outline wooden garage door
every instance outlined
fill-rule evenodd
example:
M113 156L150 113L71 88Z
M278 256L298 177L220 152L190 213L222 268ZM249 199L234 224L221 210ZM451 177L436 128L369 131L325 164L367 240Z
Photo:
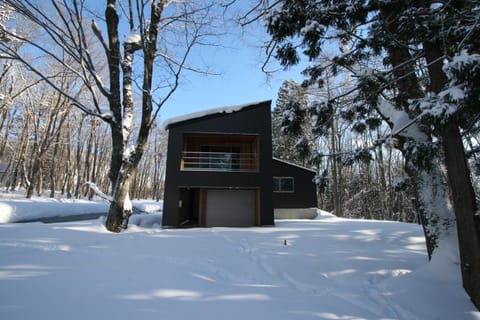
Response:
M206 220L206 226L212 227L217 226L230 226L234 227L247 226L251 226L255 225L255 190L207 190L206 195L206 206L205 210Z

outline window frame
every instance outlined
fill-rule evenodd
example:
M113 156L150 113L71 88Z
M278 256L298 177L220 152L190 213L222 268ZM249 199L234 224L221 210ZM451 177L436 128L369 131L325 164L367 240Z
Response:
M273 192L276 193L295 193L295 178L291 176L274 176L273 179ZM281 186L285 184L282 184L282 181L291 181L291 188L285 189L285 188ZM275 184L276 180L278 184L278 188L279 189L275 188L276 182Z

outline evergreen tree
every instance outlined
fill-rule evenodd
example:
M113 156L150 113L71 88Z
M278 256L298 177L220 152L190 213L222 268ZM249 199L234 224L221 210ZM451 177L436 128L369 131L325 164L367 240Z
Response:
M291 161L300 164L305 165L310 155L310 145L306 142L305 135L309 134L309 126L307 114L308 99L306 89L294 81L288 80L283 83L279 90L277 102L272 114L273 155L278 158Z
M448 205L448 194L439 165L442 161L445 165L457 225L463 281L463 285L475 304L480 307L480 218L476 213L476 204L462 139L478 122L480 112L478 106L480 70L480 48L479 1L379 1L375 0L343 1L283 0L264 8L267 29L271 36L270 53L286 67L297 64L302 54L312 63L304 72L307 77L305 84L323 86L325 68L335 71L348 70L356 78L356 85L348 94L354 99L350 105L339 104L335 97L313 109L317 119L316 128L321 131L332 108L341 110L340 114L359 132L376 129L384 122L391 127L391 138L379 140L377 144L388 143L401 151L406 159L406 169L416 188L418 209L422 216L429 254L455 231L451 228L455 224ZM334 54L331 65L327 67L316 62L325 47L331 44L338 40L340 50ZM368 156L368 150L355 153L359 157ZM384 66L377 67L380 59Z

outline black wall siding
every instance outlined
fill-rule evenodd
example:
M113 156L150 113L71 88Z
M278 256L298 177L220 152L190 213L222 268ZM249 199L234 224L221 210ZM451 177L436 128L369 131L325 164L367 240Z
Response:
M283 193L273 193L273 204L274 208L312 208L317 207L317 202L316 187L313 180L315 177L316 173L310 170L286 163L276 159L272 159L272 177L294 177L294 192L292 193L287 192Z

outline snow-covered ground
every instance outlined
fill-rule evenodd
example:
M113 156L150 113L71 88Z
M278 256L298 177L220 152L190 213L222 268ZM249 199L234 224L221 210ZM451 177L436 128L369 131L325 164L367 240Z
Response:
M421 228L415 224L341 219L323 212L316 220L292 220L276 221L276 227L245 228L161 229L161 214L134 215L128 231L118 234L108 233L103 225L104 217L94 220L52 224L34 223L0 223L0 319L45 319L54 320L77 319L243 319L423 319L480 319L480 314L471 303L462 288L456 254L442 253L431 263L427 262ZM36 200L15 208L15 216L36 212L41 202L47 208L46 201ZM0 206L0 217L5 211L12 212L12 199ZM55 201L55 211L63 205L66 212L72 208L61 201Z
M13 193L0 193L0 223L17 222L34 221L40 219L46 219L65 218L73 216L78 217L84 215L99 215L108 213L108 202L97 197L92 201L80 199L74 199L39 197L35 196L30 199L25 199L22 192L15 192ZM140 201L133 201L134 208L140 212L149 213L157 213L163 209L163 201L144 200Z

